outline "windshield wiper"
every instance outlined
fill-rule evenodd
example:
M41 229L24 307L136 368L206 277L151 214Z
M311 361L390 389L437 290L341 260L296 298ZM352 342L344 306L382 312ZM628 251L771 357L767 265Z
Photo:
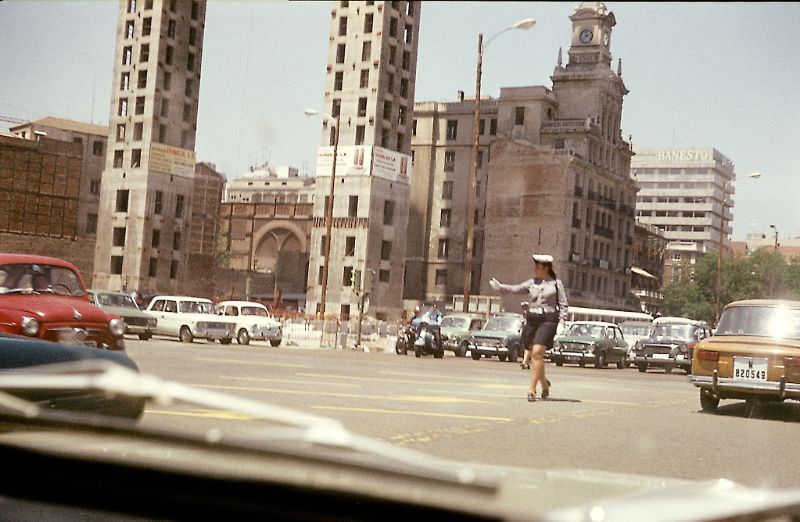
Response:
M98 391L111 396L123 396L148 400L160 405L169 405L177 401L205 408L233 411L285 426L254 431L260 442L298 442L350 451L370 456L379 457L395 464L391 471L407 474L412 470L426 478L496 490L497 486L494 480L479 479L476 472L466 465L454 466L436 458L411 450L397 447L385 442L353 434L338 420L204 389L191 387L149 375L142 375L133 370L109 361L97 360L84 360L75 362L51 364L0 373L0 390L29 391ZM31 417L32 410L27 410L23 415ZM22 406L14 402L17 410Z

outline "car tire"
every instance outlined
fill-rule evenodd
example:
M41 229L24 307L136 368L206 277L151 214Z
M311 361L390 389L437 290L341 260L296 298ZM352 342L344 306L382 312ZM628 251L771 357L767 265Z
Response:
M191 343L195 340L188 326L182 326L179 333L179 338L181 342L186 343Z
M720 400L719 398L714 396L709 390L700 389L700 399L701 407L702 411L710 413L716 413Z
M152 336L152 334L146 333L144 334L138 334L138 338L143 341L148 341Z
M627 358L624 356L619 360L617 362L617 368L619 369L623 369L627 368L628 364Z
M554 360L555 364L560 367L563 366L564 362L562 358L558 357L557 356Z
M243 328L239 330L239 331L236 338L239 345L249 345L250 341L250 339L249 332L244 328Z
M476 350L471 350L471 357L472 359L477 361L480 360L481 356L480 352L479 352Z
M602 351L600 353L595 356L595 361L594 365L596 369L602 369L607 367L606 353Z
M507 358L508 362L515 363L516 363L518 359L517 348L511 348L508 353Z
M668 366L663 367L666 374L671 374L673 370L673 367L668 365Z
M277 347L281 345L282 339L276 339L274 340L270 340L270 345L273 347Z
M421 358L422 352L422 347L416 346L415 345L414 353L416 358Z
M584 368L586 364L584 360L582 358L578 363L579 367Z
M221 339L219 340L222 345L227 345L231 344L232 340L231 338L227 338L225 339Z
M454 350L456 356L459 357L466 357L466 355L468 350L468 346L465 342L464 344L462 344Z
M645 363L637 363L636 366L639 372L642 373L646 373L647 369L647 364Z
M508 358L508 355L504 353L500 354L498 354L498 357L501 362L505 362Z

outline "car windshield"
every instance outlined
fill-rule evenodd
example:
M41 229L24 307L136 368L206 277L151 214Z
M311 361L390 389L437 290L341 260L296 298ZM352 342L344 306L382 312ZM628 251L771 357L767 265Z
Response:
M489 331L498 331L517 332L521 327L522 319L513 317L503 317L497 316L489 319L484 326L482 330Z
M241 315L248 316L253 316L268 317L269 315L266 309L260 307L248 306L242 306L241 309Z
M642 337L647 336L650 329L650 325L621 325L621 330L625 336L635 336Z
M783 307L751 306L737 306L726 309L723 313L715 333L718 336L733 336L737 335L769 337L788 339L800 339L800 309Z
M200 301L181 301L179 304L179 313L190 313L213 314L213 306L211 303Z
M85 291L77 274L69 268L45 264L35 264L12 264L0 265L0 295L17 293L42 294L54 294L79 297L85 295Z
M131 296L125 294L103 293L97 293L96 296L98 303L103 306L108 306L128 308L139 309Z
M695 325L672 323L666 323L653 326L652 337L657 338L666 338L685 341L698 340L698 329Z
M466 329L469 325L469 319L462 317L444 317L441 323L441 327L445 327Z
M566 335L576 337L589 337L596 338L603 337L606 326L601 325L583 324L578 323L570 325Z

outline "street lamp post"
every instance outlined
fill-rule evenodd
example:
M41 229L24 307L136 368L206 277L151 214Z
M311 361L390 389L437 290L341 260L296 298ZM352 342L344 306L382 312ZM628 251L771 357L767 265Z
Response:
M774 230L774 246L773 250L776 254L778 252L778 248L779 244L778 241L779 233L778 235L778 230L774 224L770 224L769 227Z
M483 44L483 33L478 34L475 105L473 117L472 134L472 144L470 168L470 189L467 212L467 225L465 247L465 267L463 297L463 311L468 313L472 281L473 242L474 236L474 217L476 205L477 171L477 165L479 138L480 108L483 51L493 39L501 34L514 29L531 29L536 23L534 19L530 18L521 21L497 33L487 40L486 44Z
M330 185L327 205L325 219L326 232L324 246L324 264L322 278L320 300L318 308L318 317L324 318L326 307L327 291L329 267L332 229L334 198L336 167L340 129L340 114L335 117L325 114L323 117L329 121L334 122L335 128L334 146L332 162L332 167ZM307 116L317 115L318 111L311 109L307 109L304 111Z

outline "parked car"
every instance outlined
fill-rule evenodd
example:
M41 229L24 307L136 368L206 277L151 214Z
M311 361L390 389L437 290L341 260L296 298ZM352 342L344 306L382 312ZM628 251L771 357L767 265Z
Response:
M640 341L648 338L649 336L652 325L652 321L626 321L619 324L621 330L628 345L628 366L632 364L635 357L635 352L637 345Z
M524 320L522 314L510 313L499 313L493 315L487 320L482 329L471 332L469 343L471 357L475 360L479 360L481 356L488 357L496 356L502 361L516 362L522 351L521 342L521 331Z
M125 323L118 315L110 314L91 304L88 294L77 268L64 260L48 257L1 253L0 258L0 333L18 334L68 344L83 345L114 350L124 350Z
M700 341L695 348L692 360L691 382L700 389L700 400L703 411L716 411L720 399L728 399L780 401L786 398L800 400L800 301L750 300L734 302L726 306L722 313L714 336Z
M619 326L613 323L593 321L577 321L570 324L564 334L555 338L552 358L557 366L561 366L565 363L576 363L583 368L588 363L593 364L595 368L604 368L610 363L616 363L617 367L621 369L627 366L628 345Z
M711 329L705 321L697 321L686 318L676 317L661 317L653 321L650 335L648 339L639 341L639 346L635 351L634 362L640 372L646 372L649 367L659 367L664 369L666 373L670 373L676 367L684 369L688 375L691 369L693 350L698 342L703 339L711 336Z
M259 303L244 301L225 301L215 305L215 310L218 315L224 315L227 320L235 320L235 329L237 342L242 345L248 345L251 339L269 341L272 346L279 346L282 341L282 324L272 316L266 306Z
M481 329L486 322L486 318L479 314L469 313L450 313L443 318L440 326L445 350L454 352L457 357L465 357L469 348L469 338L472 331Z
M157 318L157 325L154 334L180 338L181 342L191 343L195 338L211 340L218 340L223 344L230 344L236 333L236 322L215 314L213 303L208 299L185 296L154 296L146 309Z
M125 322L126 328L124 333L138 336L140 340L149 340L152 336L157 324L157 319L150 314L139 309L132 297L127 293L90 289L88 292L90 301L108 313L114 314L120 316Z

